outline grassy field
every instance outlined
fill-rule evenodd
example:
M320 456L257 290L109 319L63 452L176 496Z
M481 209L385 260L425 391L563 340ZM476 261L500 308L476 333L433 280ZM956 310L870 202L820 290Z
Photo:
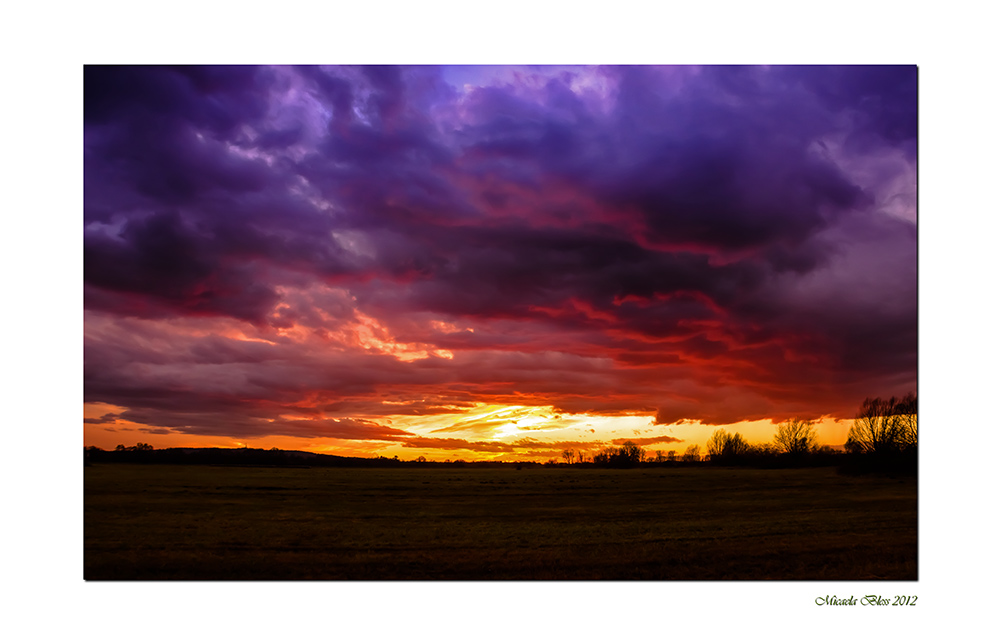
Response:
M84 577L89 580L494 580L758 580L917 579L917 485L914 479L839 476L833 469L765 470L713 468L648 468L634 470L425 468L375 469L303 469L157 465L99 464L85 468Z

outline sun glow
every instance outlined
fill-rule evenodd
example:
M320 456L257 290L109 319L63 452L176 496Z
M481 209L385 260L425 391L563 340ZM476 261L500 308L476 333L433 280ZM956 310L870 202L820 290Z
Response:
M495 450L497 444L510 445L512 453L536 454L541 450L561 450L569 447L591 451L601 444L628 436L648 436L664 433L665 427L654 427L651 416L602 416L562 413L549 406L495 405L480 403L468 410L451 413L420 416L395 415L382 417L379 422L421 436L423 449L454 451L459 441L471 452L482 450L484 457L496 457L488 450ZM440 441L440 448L433 447L434 441Z
M550 406L505 405L479 403L464 409L444 404L438 407L455 411L425 415L392 413L397 408L411 407L425 401L389 400L383 402L387 415L368 414L356 420L405 432L399 439L354 440L290 436L280 433L251 437L201 437L127 421L119 417L127 408L101 404L85 404L85 443L111 449L119 443L147 442L158 448L179 446L220 447L238 447L234 441L266 449L273 447L363 457L386 456L412 460L422 455L429 460L559 460L567 449L591 458L603 449L631 441L640 446L651 458L656 452L681 454L690 445L700 445L704 449L711 434L719 429L739 433L750 443L766 443L772 440L777 425L767 420L742 422L724 426L683 423L667 426L654 424L653 416L627 415L595 415L563 413ZM850 420L822 419L815 424L820 445L842 446ZM286 412L270 421L295 422L315 421L313 416Z

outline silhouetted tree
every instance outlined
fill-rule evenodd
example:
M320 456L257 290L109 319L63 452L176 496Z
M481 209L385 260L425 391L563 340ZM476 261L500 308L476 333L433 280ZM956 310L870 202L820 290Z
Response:
M814 451L817 447L817 440L816 431L810 422L797 419L793 419L779 425L774 436L774 443L779 452L793 456L800 456Z
M610 447L606 447L594 457L594 463L599 466L626 468L633 467L642 463L645 453L643 449L631 441L626 441L619 448Z
M720 429L713 433L706 445L707 452L710 458L714 458L721 455L730 436L725 430Z
M562 456L564 460L565 460L567 464L572 464L574 459L574 451L571 449L567 449L562 452Z
M152 445L140 442L133 446L127 447L122 444L116 445L115 451L128 451L132 452L141 451L151 451L155 448Z
M700 446L696 444L688 447L685 451L681 459L686 462L696 462L700 460Z
M856 418L848 434L848 440L845 446L849 452L882 455L900 452L907 448L916 446L916 398L911 394L901 399L893 397L887 399L877 398L868 398L863 402Z
M710 460L714 462L731 463L739 460L749 452L750 446L739 433L730 434L723 429L717 429L710 438L706 446Z
M91 455L95 455L95 458L99 458L103 451L101 448L94 446L88 446L84 448L85 461L84 461L86 466L91 466Z
M849 432L845 448L850 455L841 467L841 471L850 473L879 472L909 475L917 473L917 397L911 393L901 398L867 398L862 404Z
M747 454L758 459L772 459L777 456L778 452L776 447L770 443L757 443L753 444L749 444L747 450Z
M604 466L611 466L617 453L617 449L611 447L604 448L594 456L593 461L595 465Z
M645 450L631 441L627 441L621 445L618 451L618 456L621 461L623 466L630 467L641 463L644 457Z
M918 441L917 420L917 400L915 395L911 392L897 402L896 409L896 414L902 427L901 438L904 449L908 447L915 447Z

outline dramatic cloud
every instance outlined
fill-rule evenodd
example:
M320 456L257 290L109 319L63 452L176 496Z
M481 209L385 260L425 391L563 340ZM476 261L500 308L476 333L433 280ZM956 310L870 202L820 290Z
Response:
M112 405L124 411L84 419L102 428L120 422L203 436L295 436L447 448L503 453L513 440L492 440L503 424L460 420L487 405L548 409L548 413L650 418L665 426L689 419L717 425L764 419L850 417L865 396L915 392L917 356L916 171L916 71L914 67L303 68L91 67L85 68L84 159L85 402ZM417 418L440 416L450 420L416 431ZM461 437L429 433L464 427Z

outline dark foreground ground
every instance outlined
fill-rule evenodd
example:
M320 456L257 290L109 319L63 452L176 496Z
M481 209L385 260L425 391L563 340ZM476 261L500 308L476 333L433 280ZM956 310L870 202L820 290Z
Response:
M84 577L88 580L592 580L847 580L870 579L913 580L917 578L917 479L838 475L833 468L774 470L703 468L608 470L556 468L524 469L411 469L263 468L101 463L85 469Z

